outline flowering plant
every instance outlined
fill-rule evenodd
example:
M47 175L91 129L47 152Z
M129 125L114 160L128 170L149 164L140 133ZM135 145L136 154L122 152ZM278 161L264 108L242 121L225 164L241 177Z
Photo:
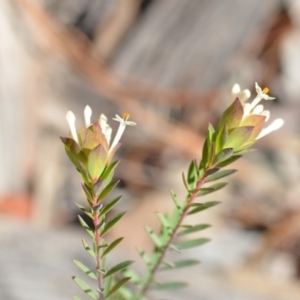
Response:
M162 227L157 235L149 226L145 228L154 244L153 252L149 254L139 247L138 251L147 268L143 275L139 275L129 268L133 261L124 261L112 267L108 267L106 261L107 256L124 238L118 238L110 244L105 244L104 235L124 216L124 212L117 214L107 221L106 214L120 201L121 197L117 197L103 205L103 201L118 183L112 181L113 173L118 161L111 162L115 152L120 145L119 141L127 125L137 125L133 122L128 120L130 115L125 113L122 118L116 114L115 120L121 123L111 146L110 141L112 131L105 116L101 115L99 121L91 124L91 109L87 106L84 112L86 128L77 131L75 127L75 115L71 112L67 112L67 120L70 126L71 138L66 137L62 138L68 156L82 177L83 182L82 186L86 196L89 209L79 205L79 208L93 220L94 228L89 227L83 219L79 217L81 225L93 239L92 247L83 239L83 248L95 259L96 267L93 271L78 261L73 261L83 272L97 281L97 288L95 292L87 283L77 277L73 277L74 281L80 286L85 293L93 299L104 299L111 300L115 299L136 300L148 299L148 292L152 289L168 289L181 288L185 286L185 282L172 282L158 283L154 276L161 270L167 270L196 265L198 261L191 259L185 259L173 262L166 261L166 255L170 249L180 253L186 249L202 245L209 241L207 238L185 239L181 237L209 228L210 224L184 225L185 216L199 213L220 203L218 201L198 202L199 198L223 188L227 183L223 182L211 183L237 172L235 169L223 169L239 158L254 144L256 140L277 129L283 125L283 119L276 119L269 126L264 127L270 116L270 112L264 109L263 105L259 104L263 100L272 100L276 98L268 96L268 88L262 89L255 83L257 95L251 103L246 103L250 96L249 90L241 90L237 83L232 90L233 102L224 112L216 129L209 124L206 140L203 146L201 161L193 160L190 165L186 174L182 174L183 181L186 191L186 197L179 200L175 192L171 191L171 197L174 203L174 210L169 214L156 213ZM130 288L125 284L131 279ZM81 299L75 295L74 299Z

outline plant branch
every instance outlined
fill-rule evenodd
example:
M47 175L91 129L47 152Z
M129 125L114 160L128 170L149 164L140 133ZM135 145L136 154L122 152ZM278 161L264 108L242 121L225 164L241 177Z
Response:
M97 209L93 209L93 213L94 233L96 252L96 258L97 276L98 290L99 296L98 300L102 300L104 299L103 294L103 275L101 271L102 265L101 241L101 235L100 226L101 220L99 217L99 213ZM94 207L97 207L97 199L98 198L94 197Z
M154 262L152 266L148 269L144 279L136 296L135 300L143 299L141 297L146 294L149 288L155 274L163 260L164 257L167 251L170 247L177 234L177 232L187 214L189 209L196 198L199 190L205 182L206 176L206 171L203 176L198 180L195 187L191 193L187 197L186 204L181 213L177 222L173 228L169 238L163 247L159 248L157 247L154 252L155 257L154 258Z

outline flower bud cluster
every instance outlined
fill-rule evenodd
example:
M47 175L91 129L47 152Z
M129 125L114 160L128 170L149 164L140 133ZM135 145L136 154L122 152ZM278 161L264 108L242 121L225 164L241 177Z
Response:
M110 146L112 130L108 123L105 115L101 114L99 120L91 124L92 109L87 105L84 111L85 124L85 128L77 130L75 124L75 115L70 111L67 112L66 118L69 125L71 137L60 137L65 146L66 151L70 159L77 169L81 174L86 185L90 187L99 184L100 176L111 161L114 154L120 145L119 141L127 125L132 126L137 124L128 120L129 118L129 113L124 113L123 118L117 115L114 119L120 123L118 130L113 141Z

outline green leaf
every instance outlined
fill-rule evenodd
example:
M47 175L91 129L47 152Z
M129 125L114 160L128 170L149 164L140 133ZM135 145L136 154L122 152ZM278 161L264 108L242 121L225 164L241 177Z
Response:
M216 141L215 146L216 153L220 152L223 148L226 143L226 142L228 138L228 129L227 124L225 124L218 133L216 137Z
M104 180L109 183L111 180L113 176L114 170L118 164L119 162L119 160L118 160L116 161L115 161L108 166L107 166L103 172L100 177L100 179Z
M97 202L100 202L105 199L108 194L112 191L119 182L119 180L115 182L110 182L103 190L100 195L97 199Z
M61 139L65 146L65 150L68 156L71 161L76 167L78 170L78 161L80 161L84 163L85 164L87 160L86 156L84 154L81 150L82 150L80 147L73 139L65 137L61 137Z
M157 285L156 285L151 288L158 290L172 290L179 289L183 288L187 286L187 284L183 282L166 282L168 283L164 283Z
M73 300L81 300L83 299L77 296L73 296Z
M122 237L120 238L119 238L112 242L105 250L102 255L103 258L106 255L116 247L123 239L123 237Z
M107 204L100 212L99 217L100 217L107 214L120 200L123 197L121 196L120 196L116 198Z
M162 247L162 243L161 239L157 236L151 228L147 226L145 226L146 230L148 233L150 237L154 243L158 248Z
M208 183L206 182L211 182L225 177L235 173L236 172L238 171L235 169L229 169L227 170L223 170L211 175L206 178L205 182Z
M234 149L232 148L226 148L222 150L215 156L214 163L217 164L218 164L228 159L233 155L234 151Z
M190 240L181 242L176 245L180 250L182 250L198 246L202 245L210 241L210 239L204 238L197 238L199 239Z
M198 260L188 259L184 260L181 260L174 263L173 262L173 266L171 265L167 265L161 268L161 270L169 270L174 269L187 267L195 265L201 263Z
M118 290L118 294L121 295L121 299L119 300L130 300L134 299L134 296L131 290L125 286L123 286ZM131 282L133 282L133 279L131 279Z
M78 168L80 172L80 174L81 174L85 184L89 187L93 186L92 185L91 179L87 170L84 164L80 161L78 161Z
M107 295L110 289L114 278L113 276L108 276L110 277L104 278L104 288L103 286L104 292L103 290L104 294L104 299L108 299ZM104 273L105 275L105 272Z
M239 99L237 98L225 111L222 116L218 126L218 131L220 131L225 125L225 123L228 127L228 129L237 128L240 124L242 120L244 112L243 106Z
M169 246L171 250L172 250L178 253L181 253L181 251L176 245L172 244L169 245L171 246Z
M182 172L182 179L185 187L187 191L189 191L189 187L186 179L185 176L184 172Z
M182 208L182 207L179 201L177 196L174 191L170 190L172 191L170 191L172 199L177 209L181 210Z
M195 188L197 180L197 163L193 160L192 160L189 167L187 177L187 182L189 189L187 190L193 190Z
M131 279L131 277L126 277L124 278L123 278L115 284L112 288L108 293L106 296L107 297L111 296L114 293Z
M93 206L93 201L92 190L91 192L89 188L86 184L82 184L82 187L87 199L88 203L92 206Z
M199 224L197 225L196 225L190 228L188 228L182 231L177 235L180 236L192 233L206 229L212 226L208 224Z
M77 203L75 203L76 206L89 217L92 219L93 219L93 216L90 210L89 210L83 206Z
M77 260L73 260L74 264L85 273L85 274L94 279L97 279L97 277L94 272L93 272L87 267L82 263L81 262Z
M89 153L88 157L88 161L87 168L90 176L93 182L94 183L98 181L98 179L103 171L105 167L106 163L106 153L102 145L100 144Z
M217 205L221 203L222 202L214 201L208 201L210 202L206 202L202 204L203 203L199 203L199 206L198 206L194 208L190 211L189 211L188 215L194 214L209 208Z
M241 127L235 128L229 133L227 141L224 146L226 148L234 148L235 150L236 151L240 149L249 139L254 129L254 127L252 126L245 126Z
M217 164L216 167L222 168L227 166L237 160L241 157L243 156L241 155L234 155L229 158Z
M137 250L140 256L146 265L149 266L151 265L151 260L147 254L146 254L145 250L140 247L138 247Z
M93 231L87 224L79 214L78 217L78 218L82 227L86 230L89 235L94 238L94 234Z
M79 278L75 276L72 277L72 278L77 285L89 296L93 299L98 299L96 294L94 293L92 289L89 285Z
M108 271L107 272L104 277L105 278L110 276L124 269L133 263L135 261L129 260L127 261L125 261L118 264L113 267Z
M205 174L207 176L209 176L219 171L221 169L219 168L210 168L212 169L208 169Z
M169 232L171 229L171 225L167 218L161 213L159 212L157 212L156 215L162 224L164 228L166 228Z
M118 221L124 216L126 212L122 212L118 214L111 219L105 226L102 232L101 233L102 236L104 236Z
M199 197L206 195L210 193L217 192L215 191L219 190L227 185L227 183L225 182L219 182L221 183L217 183L209 187L205 188L203 188L199 189L199 191L197 195Z
M82 243L84 248L87 252L89 254L94 258L96 258L96 254L88 245L84 239L82 239Z

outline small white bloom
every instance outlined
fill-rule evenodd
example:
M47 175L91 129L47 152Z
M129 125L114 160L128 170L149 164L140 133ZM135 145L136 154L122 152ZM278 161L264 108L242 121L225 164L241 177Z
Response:
M259 139L264 136L276 130L277 130L283 126L284 122L284 120L280 118L279 118L277 119L276 119L268 126L262 130L256 139Z
M243 102L247 101L251 96L251 92L247 89L241 91L239 84L235 83L231 91L232 99L232 100L236 100L234 99L239 98L240 101Z
M265 88L262 90L257 83L256 81L255 83L255 87L257 94L257 95L254 99L250 104L251 105L244 106L244 117L249 116L247 115L254 113L250 111L254 110L257 107L261 100L274 100L275 98L276 97L271 97L266 93L270 92L268 88Z
M103 114L101 114L99 120L100 127L102 131L103 135L104 134L108 144L109 145L111 138L112 129L107 123L107 117Z
M118 115L117 114L115 118L112 119L120 123L118 130L116 134L113 142L109 150L110 153L113 150L120 140L123 133L127 125L129 126L133 126L137 124L136 123L128 120L130 116L128 113L124 113L122 118Z
M71 134L73 138L76 142L78 145L78 138L76 129L75 124L75 118L76 120L74 113L72 111L68 111L66 115L67 122L68 122L71 133Z
M91 119L92 111L90 107L90 106L87 105L84 110L84 115L86 128L88 128L91 124Z
M267 94L269 91L269 89L267 88L261 89L261 88L257 83L256 81L255 84L255 88L257 93L257 97L258 95L261 99L268 100L274 100L275 98L276 97L271 97Z

